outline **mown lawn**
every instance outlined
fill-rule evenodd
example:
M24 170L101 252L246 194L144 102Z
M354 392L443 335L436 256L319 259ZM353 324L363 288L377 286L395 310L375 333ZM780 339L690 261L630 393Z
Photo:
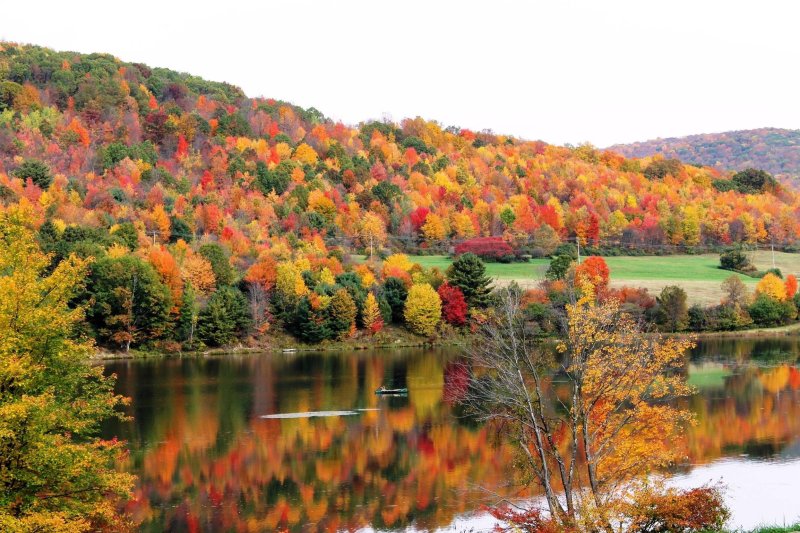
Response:
M718 268L719 262L718 254L686 255L631 257L606 257L611 273L612 286L618 287L624 285L647 288L652 294L657 295L666 285L677 285L682 287L688 292L690 303L712 304L718 303L724 295L719 285L732 273ZM509 264L487 263L487 273L501 283L516 281L525 287L531 287L542 279L549 263L548 259L535 259L528 263L515 263ZM800 274L800 254L794 254L775 252L775 265L782 270L783 274ZM448 256L410 256L411 259L425 267L437 267L444 271L452 261ZM754 252L751 259L759 270L765 270L772 267L772 256L770 252ZM743 281L752 289L757 282L755 278L742 277Z

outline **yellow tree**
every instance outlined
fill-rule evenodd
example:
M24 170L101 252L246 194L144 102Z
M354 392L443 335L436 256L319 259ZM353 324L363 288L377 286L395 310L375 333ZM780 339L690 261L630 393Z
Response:
M125 526L116 509L119 499L128 497L133 477L115 471L114 464L124 450L122 443L102 440L96 437L100 422L117 414L123 399L113 393L113 378L104 378L102 368L90 364L91 346L78 340L78 325L83 316L82 309L69 306L87 273L87 262L70 255L50 272L50 258L39 250L28 215L15 207L4 212L0 207L0 531L35 531L76 532L119 529Z
M364 308L362 316L362 321L364 326L371 334L375 334L382 329L383 323L379 306L377 300L372 292L368 293L368 294L364 304Z
M413 285L409 291L405 304L404 313L405 320L409 328L415 333L428 336L432 335L440 321L441 315L441 300L437 292L427 283Z
M558 529L587 531L616 530L624 525L631 501L636 501L650 477L679 458L681 448L674 443L684 425L691 422L691 414L671 400L691 393L681 373L674 371L683 365L683 354L691 345L690 340L643 335L636 320L621 310L619 302L612 299L596 305L590 286L581 301L567 306L566 337L558 344L559 364L550 351L539 346L527 334L518 291L506 290L494 316L483 326L478 341L468 351L475 376L465 400L469 409L483 420L498 423L504 438L516 446L521 458L523 480L534 481L543 488L545 500ZM568 380L556 393L551 378L554 371Z
M786 288L784 282L779 277L772 273L768 273L757 283L755 291L757 295L764 294L778 301L782 301L786 300Z
M382 247L386 239L386 230L383 220L377 215L371 212L367 212L361 219L358 228L358 232L361 243L365 248L369 249L369 257L373 257L373 251L375 246Z
M431 242L444 240L447 235L447 229L443 220L438 214L433 213L429 213L426 218L422 227L422 231L427 241Z

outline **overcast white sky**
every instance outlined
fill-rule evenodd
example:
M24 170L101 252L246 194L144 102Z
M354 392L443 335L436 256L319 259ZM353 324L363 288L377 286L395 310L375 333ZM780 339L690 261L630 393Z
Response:
M560 144L587 142L600 146L653 138L768 126L800 128L799 84L800 78L800 1L554 1L373 1L191 2L138 0L126 1L9 1L0 15L0 39L44 45L61 50L111 53L125 60L176 69L241 86L248 95L281 98L305 107L314 106L328 116L352 124L369 118L422 116L449 125L482 129Z

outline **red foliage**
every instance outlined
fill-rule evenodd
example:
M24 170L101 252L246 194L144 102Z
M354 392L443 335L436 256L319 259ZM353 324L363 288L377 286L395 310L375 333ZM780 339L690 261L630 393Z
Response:
M624 286L618 289L610 289L604 294L605 299L616 298L623 304L629 304L637 306L644 310L652 308L656 303L655 298L648 292L646 288L637 288Z
M430 212L430 210L424 207L419 207L410 213L410 219L415 231L419 231L423 224L424 224L427 217Z
M494 531L498 532L515 531L521 531L529 533L570 533L578 530L572 529L566 529L557 522L538 509L534 508L526 509L516 509L509 506L490 508L487 510L492 516L509 525L506 526L495 525Z
M175 155L176 159L180 159L188 155L188 143L183 135L180 135L178 139L177 149Z
M447 323L457 326L463 326L466 322L468 308L462 290L447 283L443 283L437 291L442 301L442 315Z
M509 244L504 241L501 237L479 237L464 241L455 247L455 254L460 255L466 253L472 253L486 260L496 260L505 256L514 255L514 251Z
M785 283L786 295L787 299L793 298L797 292L798 288L798 283L797 278L791 274L786 277Z
M598 256L590 256L584 260L581 264L576 267L575 272L576 283L583 279L588 280L595 288L598 293L607 289L610 276L610 271L604 259Z

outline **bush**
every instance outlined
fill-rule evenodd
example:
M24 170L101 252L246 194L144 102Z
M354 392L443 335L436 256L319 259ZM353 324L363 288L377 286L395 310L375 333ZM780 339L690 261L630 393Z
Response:
M658 533L665 532L684 533L706 531L720 531L731 514L725 504L722 490L718 487L710 487L706 486L687 490L670 489L665 492L648 491L639 495L626 511L631 521L628 530L643 533Z
M557 255L552 259L548 268L545 274L546 279L553 281L564 279L569 268L575 260L571 257L567 255Z
M720 255L720 267L723 269L743 272L747 272L755 270L755 268L750 262L745 253L740 249L732 249L724 252Z
M796 315L796 308L793 302L783 302L763 293L758 295L753 303L748 309L748 311L755 324L759 326L774 326L781 325L785 323Z
M455 255L459 256L463 254L470 253L474 254L485 261L500 261L508 257L513 261L517 257L511 246L500 237L479 237L470 239L458 244L455 248Z

